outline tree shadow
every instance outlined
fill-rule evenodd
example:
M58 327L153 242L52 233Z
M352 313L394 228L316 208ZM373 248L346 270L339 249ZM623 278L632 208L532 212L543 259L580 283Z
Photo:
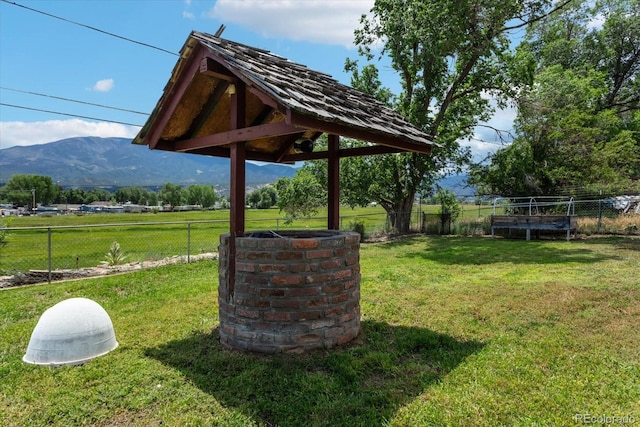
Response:
M625 250L636 251L640 251L640 237L634 236L621 236L619 237L610 237L602 240L608 242L616 247L616 249ZM591 242L596 243L600 239L592 239Z
M399 258L414 258L434 261L442 264L471 265L484 265L496 263L530 264L553 264L567 262L591 264L596 262L621 258L615 255L607 255L589 248L572 246L572 242L562 242L562 245L550 245L548 241L542 240L531 241L485 238L487 237L432 237L425 241L420 250L421 243L415 238L379 244L385 248L395 250ZM589 244L589 240L580 242Z
M223 406L235 408L261 424L284 426L317 425L345 426L366 425L381 425L391 418L398 409L421 394L427 388L439 382L470 355L481 350L484 344L474 341L460 341L450 336L417 327L395 326L373 321L362 321L362 334L352 343L335 349L314 351L303 354L265 355L248 354L224 349L219 342L217 328L210 334L198 333L184 339L172 341L157 347L146 349L145 354L182 373L200 389L216 398Z

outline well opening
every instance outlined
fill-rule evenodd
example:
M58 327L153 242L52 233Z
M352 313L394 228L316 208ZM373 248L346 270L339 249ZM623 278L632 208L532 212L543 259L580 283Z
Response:
M360 237L359 233L328 230L290 230L274 232L270 231L251 232L235 238L235 280L230 284L229 259L230 234L222 234L219 252L219 292L220 338L223 345L229 348L262 353L301 352L316 348L329 348L352 341L360 332L360 278L359 253Z

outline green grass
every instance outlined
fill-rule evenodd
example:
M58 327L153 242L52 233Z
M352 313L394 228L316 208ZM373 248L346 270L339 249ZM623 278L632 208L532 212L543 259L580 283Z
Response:
M613 238L566 242L447 237L419 237L361 246L361 284L362 334L356 341L343 348L300 355L258 356L223 350L217 339L217 265L210 261L166 267L123 275L0 291L0 425L161 425L284 426L573 425L575 414L640 418L640 331L639 239ZM94 299L110 313L120 346L111 353L79 367L46 368L21 363L32 330L43 311L63 299L80 296Z
M212 220L229 221L229 210L209 210L207 211L170 212L151 213L100 214L41 216L12 217L10 227L37 227L80 225L111 224L172 221L177 222ZM282 226L284 216L275 208L271 209L247 209L245 213L246 221L250 223L255 222L262 222L266 220L279 219ZM378 213L385 212L381 207L353 208L343 208L341 214L346 216L362 214ZM326 208L318 213L319 217L326 217ZM318 222L326 227L326 221L320 218ZM269 227L275 227L275 221L269 221Z
M154 260L175 255L186 255L188 243L188 227L187 223L171 224L148 224L138 225L121 225L113 226L51 229L51 262L53 270L95 266L104 261L110 247L115 240L119 243L128 261ZM48 230L43 229L10 230L7 246L1 249L0 258L0 271L23 271L33 269L47 269L49 248ZM194 223L190 224L191 254L217 251L219 235L228 231L228 222Z
M176 255L186 255L188 250L188 223L190 223L190 253L194 254L217 251L219 236L229 230L229 210L146 214L115 214L69 215L49 217L38 216L11 218L7 247L0 248L0 274L20 271L48 269L49 239L47 227L51 227L51 265L54 270L97 266L103 261L113 242L117 241L129 261L153 260ZM288 225L277 209L259 210L251 209L246 211L246 230L283 229L301 228L322 229L327 227L326 211L320 212L317 217L298 220ZM342 228L349 228L349 223L356 217L362 220L368 233L373 233L384 229L386 216L382 207L343 209ZM80 227L76 228L58 228L54 227Z

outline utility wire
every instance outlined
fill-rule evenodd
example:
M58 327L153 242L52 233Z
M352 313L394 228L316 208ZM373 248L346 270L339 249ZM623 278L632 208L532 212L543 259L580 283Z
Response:
M100 104L93 103L77 100L61 97L40 93L11 88L5 87L0 86L0 90L6 90L21 93L40 96L71 102L88 105L109 109L137 114L148 116L148 113L132 110L115 107L108 106Z
M471 137L470 140L476 141L482 143L496 145L503 146L503 147L509 144L511 142L504 142L490 141L479 139L480 138Z
M180 56L177 53L149 44L141 42L122 36L94 27L74 21L58 16L36 9L13 2L6 0L0 0L0 1L34 12L72 24L95 31L104 34L137 44L154 49L176 56Z
M111 123L119 124L131 126L142 127L142 125L123 122L92 117L60 112L28 107L10 104L0 102L0 106L5 106L15 108L47 113L67 116L72 117L94 120Z

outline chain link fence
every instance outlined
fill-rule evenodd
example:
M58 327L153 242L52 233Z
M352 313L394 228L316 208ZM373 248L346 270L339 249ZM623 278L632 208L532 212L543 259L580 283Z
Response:
M176 256L187 256L187 263L191 255L216 252L220 233L229 224L225 221L197 221L193 222L162 222L43 227L6 228L6 246L0 250L0 274L9 275L32 270L50 272L54 270L77 269L109 264L151 261ZM114 242L117 243L118 253L114 254Z
M217 254L220 236L229 230L229 220L199 221L122 223L118 224L78 225L40 227L0 227L4 244L0 246L0 276L13 276L28 273L50 281L54 272L59 271L84 269L116 264L139 263L164 260L181 256L185 262L190 262L193 256ZM312 217L290 223L281 218L245 219L245 230L275 230L297 228L320 229L326 228L327 217ZM376 213L370 215L344 216L339 220L343 229L353 229L362 222L372 232L383 233L387 227L385 214Z
M89 268L108 264L114 261L125 263L139 263L181 256L187 263L196 255L217 253L220 235L229 231L229 220L210 220L212 221L156 222L68 226L0 228L6 245L0 245L0 276L13 275L31 271L42 272L50 282L52 272L60 270ZM482 200L473 205L465 205L458 218L435 213L440 207L417 205L410 214L410 231L428 234L491 235L489 217L494 214L514 213L514 209L529 210L529 205L514 206L513 202ZM640 214L624 213L608 199L571 201L571 214L578 216L578 233L583 236L599 234L640 235ZM395 233L390 215L379 209L370 213L340 216L340 229L360 232L367 241ZM246 230L273 230L297 228L321 229L326 228L326 217L312 217L290 223L281 218L257 219L245 219ZM569 207L566 201L556 205L548 201L538 200L532 214L556 213L565 212ZM114 255L114 241L118 247L118 253Z
M569 197L556 196L552 197L526 198L518 199L497 198L490 200L478 200L474 208L467 204L455 221L450 216L433 213L423 213L420 231L427 234L491 235L490 224L491 214L549 215L576 215L578 222L578 233L583 236L596 235L640 235L640 197L633 196L627 200L618 200L610 198L604 199L575 200Z

